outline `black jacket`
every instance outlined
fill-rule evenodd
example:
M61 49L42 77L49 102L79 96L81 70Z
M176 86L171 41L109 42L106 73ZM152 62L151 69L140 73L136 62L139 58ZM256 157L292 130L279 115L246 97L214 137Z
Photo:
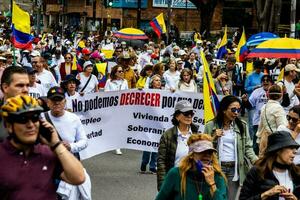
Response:
M239 199L242 200L260 200L261 198L261 194L279 184L278 180L276 178L272 172L266 173L265 178L266 179L263 179L259 176L258 171L256 167L252 167L250 171L248 173L242 187ZM300 196L300 175L291 170L291 174L294 185L294 189L293 193L299 200ZM268 198L268 200L277 200L279 199L279 195L278 195Z

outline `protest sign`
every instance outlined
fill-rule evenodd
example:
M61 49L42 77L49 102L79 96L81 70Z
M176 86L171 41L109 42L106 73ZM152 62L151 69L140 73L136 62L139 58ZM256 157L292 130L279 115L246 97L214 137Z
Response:
M160 138L164 131L173 126L171 121L175 106L177 101L185 99L189 100L192 104L195 112L192 122L200 126L199 131L204 130L203 111L203 95L199 93L176 92L172 93L168 91L160 90L149 90L127 90L87 94L77 99L73 100L72 104L73 108L73 112L79 116L86 132L88 139L88 147L79 153L82 159L86 159L101 153L119 148L123 148L140 150L156 152L157 151Z

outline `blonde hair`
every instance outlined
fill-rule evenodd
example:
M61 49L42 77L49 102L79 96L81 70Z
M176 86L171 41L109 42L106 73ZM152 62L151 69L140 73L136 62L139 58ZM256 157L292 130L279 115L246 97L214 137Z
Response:
M195 163L194 159L193 158L194 152L190 152L187 156L183 157L179 164L179 171L181 179L181 187L180 189L183 200L185 198L186 186L186 182L187 172L194 167ZM188 146L189 146L193 143L202 140L207 140L211 142L212 142L212 138L210 135L206 134L200 134L202 133L198 134L192 134L189 138L187 142ZM224 177L225 181L226 179L226 178L221 169L220 165L219 165L217 156L215 152L212 155L212 165L214 169L215 173L217 173Z

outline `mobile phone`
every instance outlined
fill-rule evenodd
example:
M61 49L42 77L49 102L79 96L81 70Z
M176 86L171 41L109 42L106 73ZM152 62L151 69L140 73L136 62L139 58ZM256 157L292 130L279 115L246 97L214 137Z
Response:
M201 160L197 160L196 163L196 167L198 172L201 173L202 173L202 170L204 166L203 165L202 161Z
M45 138L48 142L51 142L52 134L52 133L49 128L46 128L42 123L42 121L40 121L39 134Z

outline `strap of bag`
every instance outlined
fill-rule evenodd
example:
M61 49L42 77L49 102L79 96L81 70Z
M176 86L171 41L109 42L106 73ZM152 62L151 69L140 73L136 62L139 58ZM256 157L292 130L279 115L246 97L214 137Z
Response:
M92 75L90 75L89 78L84 86L81 90L80 92L83 92L89 83L91 79Z
M44 114L47 121L52 124L55 129L56 129L54 124L53 124L52 120L51 120L48 112L45 112ZM80 160L80 155L77 151L77 153L73 153L74 156L79 160ZM58 136L61 142L62 141L63 141L58 131L56 130L57 134L58 132Z
M265 118L267 122L268 126L271 131L272 134L273 132L273 131L268 121L266 113L267 104L266 103L265 110Z

